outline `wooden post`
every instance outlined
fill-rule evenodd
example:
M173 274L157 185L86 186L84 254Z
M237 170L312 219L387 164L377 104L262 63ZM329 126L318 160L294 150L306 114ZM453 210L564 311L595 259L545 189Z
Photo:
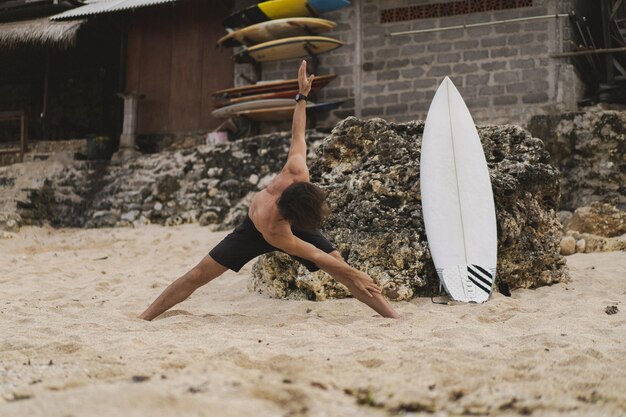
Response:
M256 80L252 83L257 83L261 81L262 79L262 63L257 61L254 61L253 64Z
M43 99L41 116L42 126L42 140L49 140L48 108L49 81L50 54L50 50L47 50L46 53L45 72L44 74Z
M609 0L601 0L602 29L603 33L604 43L604 47L607 49L611 48L610 27L610 11ZM607 79L607 83L611 85L614 84L614 62L613 64L614 57L608 53L605 57L606 73Z
M582 49L577 46L574 42L571 43L575 46L577 50L573 52L559 53L550 55L551 58L561 58L579 56L588 55L607 54L623 52L626 52L626 47L613 48L605 49Z
M24 156L28 149L27 145L28 139L28 123L27 116L26 112L22 111L11 111L9 112L0 112L0 121L18 120L20 124L20 143L18 148L0 149L0 155L9 154L16 154L16 153L20 155L20 162L23 162Z
M136 135L137 120L138 100L145 98L145 95L135 92L130 92L123 94L118 94L118 96L124 99L124 108L123 131L120 140L120 151L136 151L136 141L135 143Z
M20 132L21 130L20 137L20 162L24 162L24 154L26 153L27 149L27 122L26 115L23 111L20 118L21 126Z
M362 30L363 0L358 0L354 6L355 11L354 20L354 29L355 37L354 44L355 48L354 52L355 56L355 64L353 67L353 87L352 87L355 103L354 116L360 119L362 117L363 97L361 89L362 71L363 73L362 64L363 59L362 48L363 30Z

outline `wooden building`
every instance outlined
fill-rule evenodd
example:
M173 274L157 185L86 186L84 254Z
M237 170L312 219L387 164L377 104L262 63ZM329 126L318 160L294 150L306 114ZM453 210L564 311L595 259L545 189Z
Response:
M128 22L125 91L136 91L147 96L139 102L138 134L163 134L215 128L221 122L212 117L213 103L211 93L219 89L232 86L234 69L229 50L216 48L216 42L223 34L224 30L221 22L229 13L222 1L186 0L172 6L146 9L131 16Z
M138 108L138 135L172 135L214 129L220 121L212 118L212 91L232 86L234 70L229 51L216 48L216 41L223 33L222 20L231 10L225 0L148 0L116 1L88 0L84 3L73 0L64 3L65 12L58 7L58 0L39 0L34 3L24 0L19 14L4 5L21 3L16 0L0 1L0 112L22 111L28 114L29 137L34 140L56 140L82 138L89 134L106 134L117 139L121 133L123 105L119 93L136 92L145 96ZM0 127L0 143L19 136L18 126L2 123Z

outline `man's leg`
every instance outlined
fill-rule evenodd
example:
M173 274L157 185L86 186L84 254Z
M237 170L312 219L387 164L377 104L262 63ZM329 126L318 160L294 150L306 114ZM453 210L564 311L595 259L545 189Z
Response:
M162 293L138 318L150 321L172 307L188 298L195 290L221 275L228 269L217 262L208 254L199 264L168 286Z
M358 300L366 304L384 317L391 318L400 318L399 314L390 306L385 298L381 294L364 291L355 286L351 280L339 276L335 276L334 279L346 286L351 294ZM334 251L329 254L344 263L345 261L338 251Z

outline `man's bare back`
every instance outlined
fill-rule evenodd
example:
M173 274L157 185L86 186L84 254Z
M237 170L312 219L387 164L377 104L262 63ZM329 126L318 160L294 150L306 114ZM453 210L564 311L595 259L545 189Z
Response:
M290 225L280 215L277 206L277 202L284 190L290 185L299 180L303 180L308 181L308 174L306 179L296 177L287 173L282 172L274 178L266 188L254 195L248 213L249 216L258 230L263 234L280 233L290 233Z

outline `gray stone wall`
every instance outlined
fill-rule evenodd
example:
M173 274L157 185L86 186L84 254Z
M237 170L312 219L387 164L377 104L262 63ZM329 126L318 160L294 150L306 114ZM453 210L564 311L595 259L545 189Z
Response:
M463 95L476 121L483 123L513 123L525 125L532 115L574 110L581 91L580 84L571 65L564 59L549 58L551 54L561 52L568 47L570 33L568 19L553 19L390 37L392 32L443 27L532 16L568 12L575 0L534 0L532 7L394 23L380 23L380 10L435 2L422 0L352 0L352 6L321 16L338 23L336 30L327 34L344 42L344 46L320 57L319 73L336 73L339 77L318 94L317 101L347 100L342 108L318 119L318 127L330 127L346 116L369 117L382 117L390 121L401 122L424 118L436 88L445 76L450 76ZM263 64L262 80L294 78L299 60ZM238 85L245 83L240 73L253 74L251 65L236 65L234 82ZM246 2L238 1L237 8Z

